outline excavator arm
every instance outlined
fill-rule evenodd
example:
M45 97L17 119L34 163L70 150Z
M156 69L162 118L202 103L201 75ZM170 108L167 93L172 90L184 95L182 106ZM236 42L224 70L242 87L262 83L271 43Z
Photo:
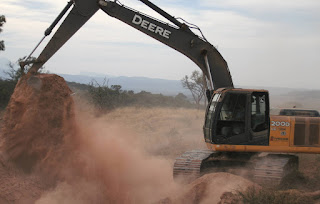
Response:
M192 60L203 72L211 84L212 89L216 90L217 88L233 87L232 79L226 62L217 49L203 38L201 38L192 32L186 24L180 22L158 7L147 0L140 0L173 23L174 26L127 7L115 1L98 0L100 1L93 0L75 0L73 8L33 65L30 70L31 73L35 73L59 48L79 30L81 26L85 24L87 20L89 20L99 8L109 15L116 18L125 23L140 31L161 42L183 54Z
M99 5L95 1L89 0L74 0L69 2L63 10L48 29L46 29L44 37L50 34L54 27L67 11L72 5L74 6L67 16L56 32L33 64L28 73L34 74L63 46L91 17L99 10ZM25 65L24 62L20 67ZM38 45L42 42L43 38ZM29 56L30 57L34 50ZM27 57L26 61L29 59Z

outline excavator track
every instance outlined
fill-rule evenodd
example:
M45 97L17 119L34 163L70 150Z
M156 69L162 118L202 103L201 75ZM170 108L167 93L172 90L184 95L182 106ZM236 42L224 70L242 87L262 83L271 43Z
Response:
M215 172L226 172L242 176L260 184L278 185L282 181L284 177L298 168L298 157L293 155L279 154L268 154L264 156L259 156L259 154L253 153L250 154L246 153L226 153L216 152L209 150L194 150L186 152L176 159L173 169L173 175L174 179L179 181L183 180L189 182L205 174Z
M270 154L270 155L263 157L255 162L254 173L254 178L253 180L258 183L271 183L275 185L276 185L280 184L284 177L296 170L298 170L298 157L293 155L292 155Z
M206 159L210 158L210 156L215 153L214 152L210 150L194 150L183 153L180 157L176 158L173 169L173 176L175 179L180 177L184 179L185 180L192 180L197 178L201 176L201 166Z
M250 157L246 152L245 154L239 153L234 154L232 153L225 153L217 152L210 150L194 150L186 152L176 159L174 164L173 171L173 175L174 179L182 180L181 178L187 182L195 179L205 174L215 172L228 172L235 173L231 170L235 168L238 169L244 167L247 163Z

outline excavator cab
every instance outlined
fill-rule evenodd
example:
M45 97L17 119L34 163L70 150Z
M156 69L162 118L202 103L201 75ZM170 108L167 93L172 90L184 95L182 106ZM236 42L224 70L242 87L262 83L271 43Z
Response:
M268 145L269 137L269 128L270 124L269 113L269 98L268 91L263 90L231 89L218 89L213 94L207 108L204 129L204 136L207 143L217 144L242 145Z

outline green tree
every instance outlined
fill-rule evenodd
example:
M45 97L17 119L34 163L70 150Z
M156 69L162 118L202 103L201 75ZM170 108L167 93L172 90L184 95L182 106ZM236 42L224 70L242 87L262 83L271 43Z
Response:
M3 30L2 27L3 25L6 21L6 19L4 15L0 15L0 34ZM2 40L0 40L0 51L4 51L5 49L4 41Z
M100 113L108 112L116 108L127 106L146 107L181 107L192 108L195 106L189 102L186 96L181 93L176 96L167 96L160 94L153 94L149 92L143 91L136 93L131 90L122 90L121 85L114 85L108 86L108 82L105 78L102 83L98 83L97 81L93 80L88 86L88 98L95 106Z
M190 77L186 75L181 81L183 87L187 89L189 89L196 104L199 109L201 99L202 99L205 94L205 88L204 83L205 85L203 74L196 70L195 71L194 70L190 76Z
M101 84L94 80L89 84L89 94L93 102L97 108L103 112L105 111L109 111L115 108L120 106L122 101L121 100L121 96L124 92L121 90L121 86L119 85L113 85L112 84L111 89L108 84L108 80L105 78L102 84Z
M180 101L187 100L187 96L182 93L178 93L175 97L175 99Z

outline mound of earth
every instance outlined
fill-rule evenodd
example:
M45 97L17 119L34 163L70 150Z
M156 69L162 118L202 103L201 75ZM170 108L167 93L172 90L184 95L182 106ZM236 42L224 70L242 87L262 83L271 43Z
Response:
M4 114L0 138L0 176L1 180L0 185L0 203L34 203L45 189L52 187L57 180L63 178L59 174L57 164L62 163L67 148L62 148L74 130L74 118L73 101L70 95L72 93L65 82L63 78L52 74L43 74L29 77L23 76L19 81L16 87Z
M195 204L202 203L200 204L213 203L231 203L229 199L233 199L233 197L229 197L225 196L229 193L234 193L237 191L242 191L247 189L247 188L252 186L258 189L262 188L254 183L242 177L227 173L223 172L218 172L220 173L215 173L207 174L201 177L189 184L183 192L183 193L175 197L174 196L163 200L159 203L168 204L174 203L181 204Z
M6 154L8 158L22 168L24 171L29 172L38 164L47 160L47 158L53 158L51 154L55 154L59 145L63 144L65 137L74 128L70 127L74 124L74 118L73 101L70 95L71 91L66 84L63 78L52 74L43 74L29 77L25 76L20 79L11 98L6 110L4 117L4 125L2 129L2 145L1 150Z
M13 166L10 162L4 160L4 158L0 158L0 180L1 178L0 187L0 204L10 204L14 203L25 204L30 204L34 203L38 199L39 199L42 194L49 187L43 181L40 177L34 175L26 174Z

